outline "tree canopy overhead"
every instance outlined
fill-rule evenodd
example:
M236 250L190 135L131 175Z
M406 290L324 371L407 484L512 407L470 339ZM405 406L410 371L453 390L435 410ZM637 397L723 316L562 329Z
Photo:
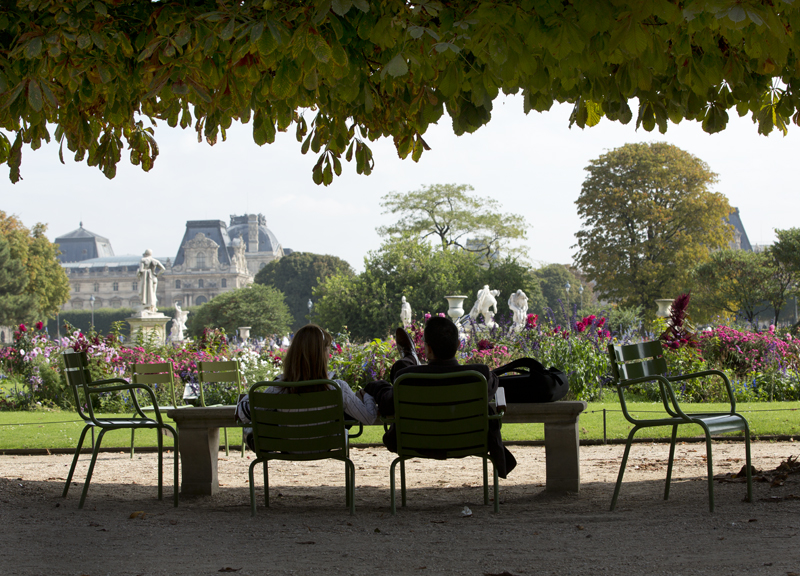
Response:
M0 162L9 164L11 181L18 181L23 143L34 149L53 138L79 160L98 167L111 179L127 144L132 162L149 171L159 151L148 119L196 129L199 138L213 144L234 121L252 122L255 143L273 143L277 131L294 127L302 150L319 154L312 179L328 185L341 171L341 159L355 160L358 173L369 174L374 164L367 142L383 136L392 137L400 157L418 159L427 147L422 135L447 112L457 135L473 131L490 121L493 102L500 93L523 93L525 112L549 110L555 101L575 104L570 123L591 127L603 117L666 131L668 120L697 119L708 133L723 130L731 109L752 116L762 134L800 122L799 57L800 3L789 0L732 2L719 0L450 0L196 0L180 2L141 0L10 0L0 4L0 130ZM631 110L631 100L639 100L638 113Z

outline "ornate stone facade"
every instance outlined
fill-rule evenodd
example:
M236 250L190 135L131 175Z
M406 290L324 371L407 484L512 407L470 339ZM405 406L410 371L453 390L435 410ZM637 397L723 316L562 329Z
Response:
M202 304L221 293L251 284L258 270L271 261L281 257L290 250L284 250L271 231L267 229L265 216L260 215L231 216L230 227L220 220L187 221L185 234L174 260L157 256L167 269L160 276L157 290L158 306L164 308L172 307L177 300L185 308ZM69 254L61 254L62 264L69 278L71 287L70 299L61 309L91 309L94 296L94 309L129 307L136 309L140 307L136 274L141 256L115 256L109 240L84 229L82 223L79 229L56 239L56 243L64 242L70 244ZM101 243L105 247L103 257L80 257L98 253L95 247ZM69 256L79 259L67 262Z

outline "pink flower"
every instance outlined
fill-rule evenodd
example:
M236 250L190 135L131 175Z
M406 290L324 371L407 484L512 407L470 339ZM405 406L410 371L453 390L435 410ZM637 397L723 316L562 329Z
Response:
M490 350L494 348L494 346L491 342L486 339L483 339L479 341L477 345L479 350Z
M532 313L527 315L526 325L530 328L533 328L537 326L538 316L539 315L533 314Z
M424 316L424 320L426 321L430 319L431 318L431 314L430 313L426 313Z
M438 313L438 317L446 318L444 317L446 317L444 313Z

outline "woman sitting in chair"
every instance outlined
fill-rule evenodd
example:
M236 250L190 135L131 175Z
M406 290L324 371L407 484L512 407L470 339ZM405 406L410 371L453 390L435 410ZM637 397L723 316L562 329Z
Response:
M298 330L283 360L283 375L276 377L276 382L297 382L322 379L332 379L332 374L328 374L328 361L332 339L330 334L317 325L309 323ZM374 398L368 394L361 392L357 395L345 381L334 380L342 390L345 418L354 419L364 424L373 424L378 417L378 409ZM248 425L251 421L249 397L245 395L238 403L236 409L236 420ZM264 393L286 394L322 390L325 384L318 387L306 387L299 392L297 388L273 386L264 389ZM253 450L253 437L252 430L245 429L247 445Z

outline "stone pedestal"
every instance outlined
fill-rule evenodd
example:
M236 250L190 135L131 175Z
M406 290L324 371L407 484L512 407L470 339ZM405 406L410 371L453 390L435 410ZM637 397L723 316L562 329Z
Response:
M138 345L140 341L151 339L157 344L162 345L166 342L166 325L170 318L160 313L152 314L140 313L127 319L130 326L130 335L129 346L134 346Z

